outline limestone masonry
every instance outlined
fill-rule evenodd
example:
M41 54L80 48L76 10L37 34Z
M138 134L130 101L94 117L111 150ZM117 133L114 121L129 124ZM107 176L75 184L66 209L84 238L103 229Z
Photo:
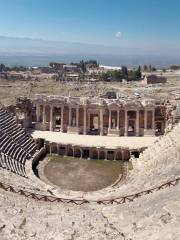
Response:
M131 100L125 100L117 97L113 99L97 97L90 98L86 97L66 97L56 96L36 95L34 102L36 109L36 130L45 130L66 132L70 133L83 134L119 136L149 136L162 135L164 132L168 118L166 110L166 106L164 102L151 99L137 100L139 99Z

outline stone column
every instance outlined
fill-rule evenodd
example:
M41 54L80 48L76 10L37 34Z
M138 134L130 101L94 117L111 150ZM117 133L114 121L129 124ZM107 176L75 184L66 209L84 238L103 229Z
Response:
M103 133L103 110L101 107L100 112L100 134L102 137Z
M137 110L136 113L136 136L139 136L139 110Z
M124 151L123 149L121 152L122 157L122 161L124 161L124 154L125 156Z
M50 131L53 131L53 106L50 106Z
M111 129L111 110L109 108L109 129Z
M74 156L75 150L73 145L72 147L73 151L73 158Z
M69 126L71 126L71 114L72 110L73 109L69 108Z
M57 142L57 154L60 155L60 146Z
M107 160L108 150L105 150L105 160Z
M152 130L155 130L155 109L153 109L152 112Z
M98 161L99 159L99 154L100 156L99 149L97 149L98 155Z
M128 111L125 109L125 131L124 136L127 136L128 134L128 118L127 120L128 115Z
M43 124L47 123L46 122L46 116L45 109L45 105L43 105Z
M90 129L90 113L88 113L88 132Z
M40 122L40 105L37 104L36 107L36 112L37 122Z
M76 127L79 127L79 107L77 107L76 110Z
M121 111L117 110L117 126L116 127L118 131L119 129L119 122L120 112Z
M86 135L87 133L87 128L86 123L87 125L86 121L87 123L86 116L86 107L84 107L83 111L84 109L84 115L83 128L83 134Z
M83 151L81 147L80 150L81 154L80 158L82 158L83 154Z
M64 130L64 106L61 106L61 132L65 131Z
M53 144L49 143L49 147L50 155L52 155L52 145Z
M113 160L116 160L116 151L114 151L114 156Z
M65 148L65 152L64 156L67 156L68 154L68 148L66 144Z
M145 109L144 112L144 129L147 130L147 109Z

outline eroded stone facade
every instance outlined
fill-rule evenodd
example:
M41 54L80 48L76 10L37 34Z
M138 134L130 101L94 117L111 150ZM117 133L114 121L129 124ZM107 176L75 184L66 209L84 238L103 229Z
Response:
M45 130L66 132L71 133L82 134L123 136L147 136L162 135L165 129L167 120L166 107L164 103L152 99L148 99L141 100L137 99L131 100L125 100L120 98L114 99L109 99L97 97L89 98L91 97L66 97L56 96L36 95L34 102L36 109L36 130Z

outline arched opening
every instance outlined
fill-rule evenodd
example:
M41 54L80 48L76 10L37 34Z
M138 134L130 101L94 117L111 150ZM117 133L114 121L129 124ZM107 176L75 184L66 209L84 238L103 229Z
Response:
M135 151L131 152L131 155L135 157L135 158L139 158L140 153L138 151Z
M57 107L55 107L53 112L54 124L55 131L60 131L61 127L61 108Z
M99 133L99 115L97 114L91 114L90 117L90 134L93 135L98 135Z
M93 149L91 154L91 158L94 159L98 159L98 151L95 149Z
M82 153L82 157L85 158L89 158L90 156L89 149L83 149Z
M114 160L114 151L107 151L107 160Z
M50 122L50 106L46 106L45 109L45 113L46 119L45 120L46 122Z
M134 111L128 111L127 115L128 113L128 136L135 136L136 130L136 112Z
M122 160L122 155L121 151L118 151L116 154L116 160Z
M48 143L46 146L47 153L50 153L50 145Z
M117 111L111 111L111 129L116 129L117 125Z
M76 118L77 118L76 114L76 110L77 109L73 108L71 110L71 123L70 123L72 127L76 127Z
M57 154L58 150L57 152L57 145L56 144L52 144L50 147L51 149L51 153L53 153Z
M40 119L39 119L41 123L43 120L43 105L40 105Z
M59 149L59 155L63 155L64 157L66 150L65 146L60 146Z
M164 132L164 126L163 128L164 125L162 121L156 121L155 126L155 132L156 136L162 135Z
M105 160L105 152L104 151L100 151L99 154L99 159L101 160Z
M73 151L72 147L68 147L67 151L67 155L70 156L74 157L73 156Z
M80 158L81 156L81 149L79 148L75 148L74 151L74 157L76 157Z

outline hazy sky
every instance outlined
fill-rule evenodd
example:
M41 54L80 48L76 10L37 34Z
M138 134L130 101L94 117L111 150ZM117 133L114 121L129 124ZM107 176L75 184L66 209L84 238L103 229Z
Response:
M180 50L180 31L179 27L180 23L180 0L104 0L18 0L2 0L0 4L0 35L6 36L21 37L38 38L52 40L75 42L92 43L130 48L152 49L155 51L163 50L172 51Z

